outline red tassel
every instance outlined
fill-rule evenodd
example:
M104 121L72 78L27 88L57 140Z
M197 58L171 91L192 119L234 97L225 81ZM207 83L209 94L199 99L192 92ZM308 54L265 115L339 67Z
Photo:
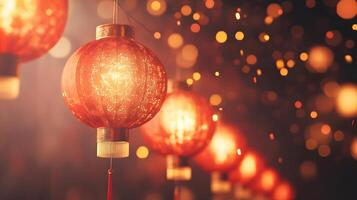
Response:
M174 200L181 200L181 190L180 186L179 186L175 184L174 193Z
M108 169L108 179L107 194L107 200L112 200L112 169Z

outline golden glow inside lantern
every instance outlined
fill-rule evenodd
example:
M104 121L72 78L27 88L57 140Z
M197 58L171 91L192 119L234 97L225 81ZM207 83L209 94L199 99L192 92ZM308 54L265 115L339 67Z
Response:
M279 179L278 175L276 171L270 168L269 168L262 171L253 184L253 188L258 191L264 193L271 193L276 185L278 184L278 179Z
M169 94L166 98L158 115L152 120L142 127L144 138L148 143L151 148L160 153L166 155L190 156L202 150L209 142L212 137L215 130L215 124L212 119L213 112L211 107L205 98L192 92L179 89Z
M249 151L245 153L243 158L239 165L233 170L229 173L229 178L232 182L236 182L244 185L249 183L250 182L263 170L264 166L264 161L258 154L253 151Z
M168 160L168 179L171 179L169 175L172 174L169 167L175 168L172 160L172 155L180 157L188 157L193 155L202 150L210 142L215 130L215 123L212 119L213 111L207 100L203 97L191 91L180 89L174 89L174 91L167 96L158 115L155 116L153 120L142 126L143 135L149 146L155 151L165 155L169 155ZM177 163L178 165L183 164L183 167L188 167L183 163Z
M19 93L19 86L20 84L18 76L19 72L19 64L25 62L32 60L39 57L44 54L57 43L63 32L66 23L68 8L68 0L1 0L0 3L0 99L12 99L17 97Z
M79 49L73 54L67 62L62 75L62 84L63 96L69 108L78 119L90 126L97 129L97 157L114 158L127 157L129 154L128 129L139 126L153 118L160 108L166 95L167 81L166 73L162 64L156 56L151 51L141 44L134 40L134 33L130 26L117 24L102 25L97 27L97 40L90 42Z
M218 124L216 131L209 145L195 157L195 160L198 165L205 170L211 172L217 171L221 172L225 172L230 170L234 168L238 164L242 157L242 154L246 148L245 139L237 129L227 125L223 124Z
M284 182L278 184L275 188L272 195L272 200L293 200L295 198L294 194L294 190L292 186L287 182L284 181Z
M312 72L318 73L322 73L326 72L333 63L334 59L334 55L332 51L327 47L323 46L315 46L310 49L308 58L307 63L307 68Z

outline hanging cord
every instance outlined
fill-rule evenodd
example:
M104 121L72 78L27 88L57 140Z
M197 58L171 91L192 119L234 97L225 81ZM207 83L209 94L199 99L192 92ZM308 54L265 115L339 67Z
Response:
M107 200L112 200L112 176L113 172L112 167L113 163L113 159L114 158L110 157L110 163L109 168L107 172L108 177L107 188ZM118 3L117 0L113 0L113 24L117 24L118 7ZM111 153L112 151L112 144L111 146Z
M174 196L173 200L181 200L181 187L179 182L175 180L174 183Z
M132 22L134 22L137 24L147 32L151 34L152 35L156 32L147 27L144 23L137 19L132 15L120 6L118 0L114 0L113 17L113 23L116 24L117 22L117 16L119 6L122 9L120 9L126 16L127 20L130 25L132 25ZM182 70L178 67L176 67L175 70L175 81L177 82L181 81L182 77Z
M120 6L120 10L126 15L128 22L129 23L131 24L131 20L142 27L144 30L151 34L154 34L155 31L154 31L149 28L143 23L128 12L119 5L119 0L114 0L113 17L113 23L115 24L119 22L117 20L118 10Z
M112 174L113 172L112 167L112 163L113 159L111 157L110 160L110 166L108 170L108 178L107 193L107 200L112 200Z
M118 18L117 20L118 16L118 0L113 0L113 24L117 24L118 22L117 23Z

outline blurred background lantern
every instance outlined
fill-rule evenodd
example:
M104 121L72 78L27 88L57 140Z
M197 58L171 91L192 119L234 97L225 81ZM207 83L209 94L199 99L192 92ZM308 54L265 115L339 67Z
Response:
M18 75L19 75L19 64L25 62L30 61L43 55L57 43L63 33L67 18L68 6L68 0L54 0L50 1L46 0L2 0L0 3L0 99L13 99L17 97L19 93L19 87L20 83Z
M245 151L246 146L245 139L241 134L240 131L235 128L225 124L219 123L217 127L216 131L209 145L195 157L195 160L199 167L200 167L206 171L212 173L211 180L211 191L214 193L226 193L231 190L231 186L228 180L228 176L227 172L237 166L242 158L242 155Z
M215 171L222 172L226 172L232 169L237 166L242 157L242 153L243 153L246 147L245 138L241 134L239 130L235 128L225 124L219 123L217 127L216 131L209 145L195 157L196 163L203 169L209 172L213 172Z
M278 174L276 171L271 168L266 168L268 169L263 170L260 174L255 180L252 184L252 189L260 193L266 194L270 194L278 183L279 179Z
M272 200L291 200L295 199L294 192L294 190L291 185L287 182L280 182L275 188L272 195Z
M113 158L127 157L129 154L128 129L140 126L141 125L154 117L159 110L166 94L167 81L166 73L162 64L156 56L148 49L134 40L134 33L130 26L117 24L110 24L97 26L97 40L88 43L74 53L67 62L63 72L62 81L63 96L69 108L77 118L87 125L97 129L97 157Z
M242 160L236 168L229 173L229 178L231 182L236 183L240 185L246 185L250 183L264 168L264 161L261 156L257 153L251 150L248 150L244 155Z
M186 83L181 83L173 87L173 92L169 93L166 98L158 115L148 123L142 126L142 130L143 136L150 148L159 153L168 156L167 177L169 179L190 179L190 169L187 165L187 158L197 153L208 145L214 133L216 124L212 119L213 111L207 100L203 97L185 88ZM186 173L180 173L180 168L182 168ZM183 159L183 163L178 160ZM179 158L174 158L176 156Z

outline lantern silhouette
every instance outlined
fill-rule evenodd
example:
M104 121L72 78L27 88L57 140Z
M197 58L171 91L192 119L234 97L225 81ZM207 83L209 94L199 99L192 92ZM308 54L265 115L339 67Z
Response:
M150 148L159 153L167 156L167 179L175 179L186 180L190 179L191 173L187 163L187 158L202 150L210 142L215 130L215 122L213 122L212 117L213 112L211 107L205 98L191 91L186 90L181 88L173 89L173 92L168 94L158 115L148 123L143 126L142 127L143 136Z
M257 177L260 172L264 169L264 161L261 157L260 155L253 151L249 150L244 154L243 158L237 167L229 173L229 179L234 183L236 183L240 185L246 185L248 184Z
M62 84L63 96L69 108L78 119L84 123L94 128L97 128L97 156L107 158L117 158L129 156L128 129L137 127L152 119L159 110L164 100L166 94L167 82L166 73L162 64L156 56L151 51L141 44L134 40L134 33L130 26L117 24L102 25L97 27L97 40L90 42L79 49L71 56L67 62L62 75Z
M18 77L19 71L19 64L21 63L30 61L43 55L58 42L63 32L66 23L68 8L68 0L6 0L0 2L0 87L0 99L12 99L18 97L20 81Z

